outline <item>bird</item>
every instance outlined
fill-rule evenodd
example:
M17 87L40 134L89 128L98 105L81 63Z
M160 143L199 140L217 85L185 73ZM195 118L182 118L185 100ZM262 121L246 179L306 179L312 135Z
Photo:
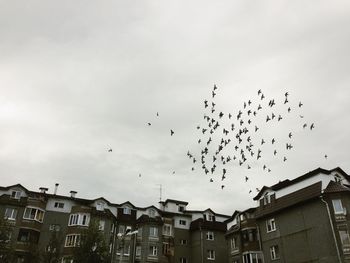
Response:
M111 147L109 150L108 148L108 152L112 152L113 151Z
M263 140L262 138L261 145L265 143L264 138Z
M157 118L159 115L158 111L156 114Z
M285 96L286 98L289 94L287 91L285 94Z
M289 132L288 137L291 138L292 138L292 134L293 133Z
M249 190L249 194L252 193L252 190Z
M283 159L284 163L287 159L285 156Z
M278 121L282 120L281 114L280 116L279 114Z
M209 107L208 106L208 101L206 100L205 99L204 104L205 108Z
M193 171L196 169L193 167L190 169Z
M288 103L289 102L287 98L285 98L284 104Z
M314 124L313 122L310 126L310 130L312 130L314 128Z
M141 173L139 173L139 177L141 177Z
M260 88L258 91L258 95L260 95L262 92Z
M303 105L300 101L299 103L299 107L303 106Z
M251 168L248 164L247 169L251 169Z
M246 176L245 177L245 182L247 182L249 178Z
M257 109L257 110L261 110L262 108L260 104L259 105Z
M306 122L303 126L303 128L306 128L307 126Z
M173 136L174 132L175 131L171 130L170 131L171 136Z
M303 115L299 115L300 118L304 118L304 116Z
M175 174L175 171L173 171L172 174Z
M273 145L275 143L275 139L273 137L272 142Z
M328 158L327 154L324 156L326 160Z
M221 189L224 189L225 186L223 185L221 185Z
M219 113L219 118L222 118L224 115L224 113L222 112Z
M255 132L257 132L259 128L256 126L255 127Z
M217 86L214 84L213 90L215 90L213 91L217 90Z
M213 182L213 179L211 177L210 182Z
M274 150L274 155L278 154L277 153L277 150Z
M148 122L148 126L151 126L151 124L152 123Z
M288 114L291 110L291 109L289 106L287 110L288 112Z
M231 119L232 115L230 112L228 115L229 119Z
M214 98L216 94L213 90L212 93L212 98Z
M260 192L260 189L258 188L255 189L257 190L255 191Z

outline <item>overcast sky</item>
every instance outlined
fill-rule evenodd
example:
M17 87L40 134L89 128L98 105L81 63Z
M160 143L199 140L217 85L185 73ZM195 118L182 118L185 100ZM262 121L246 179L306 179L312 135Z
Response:
M346 1L169 1L3 1L0 5L0 179L3 186L20 183L32 191L44 186L52 191L56 182L60 183L58 194L66 195L72 190L76 190L81 198L96 198L102 196L114 203L129 201L138 206L158 205L160 183L162 187L162 200L168 198L189 201L188 209L203 210L209 207L219 213L231 214L236 210L246 209L256 204L251 200L257 193L255 189L286 179L292 179L319 167L331 169L339 166L350 174L349 154L350 114L350 3ZM261 138L278 138L276 146L266 144L260 160L251 161L251 169L232 161L227 166L226 180L221 181L220 171L212 175L205 175L199 164L201 147L197 142L202 135L196 127L206 125L203 116L209 110L204 108L204 100L212 101L211 94L214 83L218 88L215 98L216 114L221 111L225 113L220 128L231 123L226 114L232 113L233 119L250 98L254 107L263 102L264 110L255 119L260 128L255 144L259 144ZM266 115L274 112L283 116L282 122L265 123ZM293 144L285 163L281 159L287 141ZM288 90L291 111L288 115L283 100ZM193 163L186 155L188 150L199 159L192 172ZM268 108L267 104L269 99L276 99L275 108ZM302 128L303 123L314 123L315 129ZM227 151L233 155L234 136L228 135L233 140ZM266 98L261 102L257 93L260 88ZM213 134L213 141L219 141L223 135ZM261 169L264 163L271 169L270 173ZM278 158L271 153L277 146ZM286 136L291 130L293 135L291 140ZM176 133L170 137L170 128ZM304 104L298 108L299 100Z

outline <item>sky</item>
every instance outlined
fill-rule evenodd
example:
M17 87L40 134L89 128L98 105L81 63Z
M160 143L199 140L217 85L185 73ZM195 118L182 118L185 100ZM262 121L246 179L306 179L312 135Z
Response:
M55 183L60 183L58 194L69 195L69 190L77 190L77 197L93 199L102 196L114 204L129 201L139 207L158 205L161 184L162 201L168 198L190 202L187 209L202 210L209 208L218 213L230 215L236 210L244 210L257 204L252 199L264 185L272 185L282 180L295 178L319 167L327 169L339 167L350 174L348 157L350 126L350 73L350 3L346 1L219 1L62 1L8 1L0 0L0 178L2 187L19 183L32 191L45 186L53 193ZM211 156L222 137L232 141L224 150L226 156L240 155L233 149L237 142L235 134L249 119L243 107L250 99L252 111L261 104L263 109L252 120L260 129L256 132L249 128L256 154L241 166L237 160L220 165L214 173L205 174L200 163L200 156L209 135L203 115L219 120L218 113L223 111L219 129L213 134L206 162L209 168ZM220 130L235 122L235 131L224 137ZM204 107L204 100L215 103L215 113ZM265 118L273 113L283 118L279 123L276 119L266 122ZM245 123L241 127L236 117L240 109L243 113ZM258 147L262 151L260 160L255 159ZM186 155L188 151L196 157L196 163ZM294 147L287 151L284 143L291 143ZM214 83L217 87L216 96L212 98ZM224 167L227 171L225 180L221 178ZM274 100L277 104L269 108L269 100ZM261 100L258 90L262 91L266 99ZM283 104L288 91L288 104ZM276 138L276 143L272 146L271 138ZM267 142L260 146L261 137ZM316 128L308 129L312 122Z

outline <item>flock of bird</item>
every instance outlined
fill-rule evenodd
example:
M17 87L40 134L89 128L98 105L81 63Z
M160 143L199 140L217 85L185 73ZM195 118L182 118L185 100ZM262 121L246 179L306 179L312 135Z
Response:
M193 165L191 169L194 172L196 163L204 173L210 177L208 182L214 182L217 174L221 182L221 190L225 187L224 181L228 173L231 162L231 167L237 166L249 168L261 166L262 170L267 172L271 172L271 168L265 163L259 164L263 155L271 155L275 158L280 158L281 161L287 162L287 152L293 149L292 139L293 133L289 131L283 142L278 142L276 138L260 138L262 126L258 123L262 121L268 125L274 123L281 123L287 114L292 114L294 110L292 103L289 100L289 92L284 93L283 101L278 101L275 99L267 99L262 91L258 90L256 98L243 102L243 108L239 109L235 114L231 112L222 112L217 109L215 98L218 92L218 88L215 84L211 92L211 99L203 101L204 113L204 123L196 127L200 135L197 142L200 146L199 158L188 150L187 156L191 161ZM303 123L302 128L313 130L315 127L314 123ZM283 112L277 112L275 104L283 104ZM273 151L269 153L264 150L266 144L273 148ZM284 152L277 152L282 143L286 146ZM300 109L304 105L300 102L294 107ZM272 113L263 115L263 109L266 109ZM244 181L248 183L249 177L245 176ZM299 114L299 118L303 119L305 117ZM250 188L249 193L253 193Z
M214 183L218 174L222 190L225 186L224 181L229 172L230 167L244 167L247 169L255 168L260 166L263 171L271 172L271 167L267 166L267 162L262 163L263 156L267 156L264 161L267 161L271 158L276 158L283 162L287 162L287 153L293 149L293 132L289 131L286 135L283 142L272 136L271 138L261 137L263 128L268 129L270 128L260 124L265 123L266 125L279 124L297 109L301 109L303 105L302 101L294 105L289 100L289 93L285 92L282 101L273 98L268 100L262 90L258 90L256 97L243 102L242 108L235 113L218 111L215 98L217 96L218 88L215 84L211 92L211 98L203 101L204 112L203 116L204 120L202 125L197 125L196 129L200 135L196 143L199 145L200 151L196 155L188 150L187 155L192 164L191 170L194 171L196 166L202 169L203 173L209 176L209 182ZM316 124L312 123L303 122L302 129L314 130ZM278 111L276 104L282 105L282 112ZM169 129L170 136L174 136L175 133L173 129ZM267 152L266 145L272 147L273 151ZM247 173L244 178L244 182L248 182L249 178ZM305 117L297 112L298 118L302 119ZM281 144L283 144L284 151L280 152ZM152 126L152 122L147 122L146 126ZM267 115L263 110L271 112ZM107 152L112 152L111 147ZM159 117L158 111L155 117ZM256 191L261 191L257 187ZM252 193L251 188L248 193ZM327 159L327 155L323 156ZM174 170L171 174L175 174Z

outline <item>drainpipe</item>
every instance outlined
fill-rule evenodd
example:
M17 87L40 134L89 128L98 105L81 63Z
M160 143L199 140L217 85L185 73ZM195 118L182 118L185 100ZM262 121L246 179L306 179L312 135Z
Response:
M261 252L262 258L262 262L264 263L264 254L262 248L261 239L260 230L258 225L256 222L257 236L258 234L259 243L259 247Z
M334 240L337 252L337 254L339 262L342 262L341 257L339 250L339 249L335 233L332 220L329 207L327 202L324 200L322 195L321 194L320 198L323 203L325 203L326 206L329 219Z

